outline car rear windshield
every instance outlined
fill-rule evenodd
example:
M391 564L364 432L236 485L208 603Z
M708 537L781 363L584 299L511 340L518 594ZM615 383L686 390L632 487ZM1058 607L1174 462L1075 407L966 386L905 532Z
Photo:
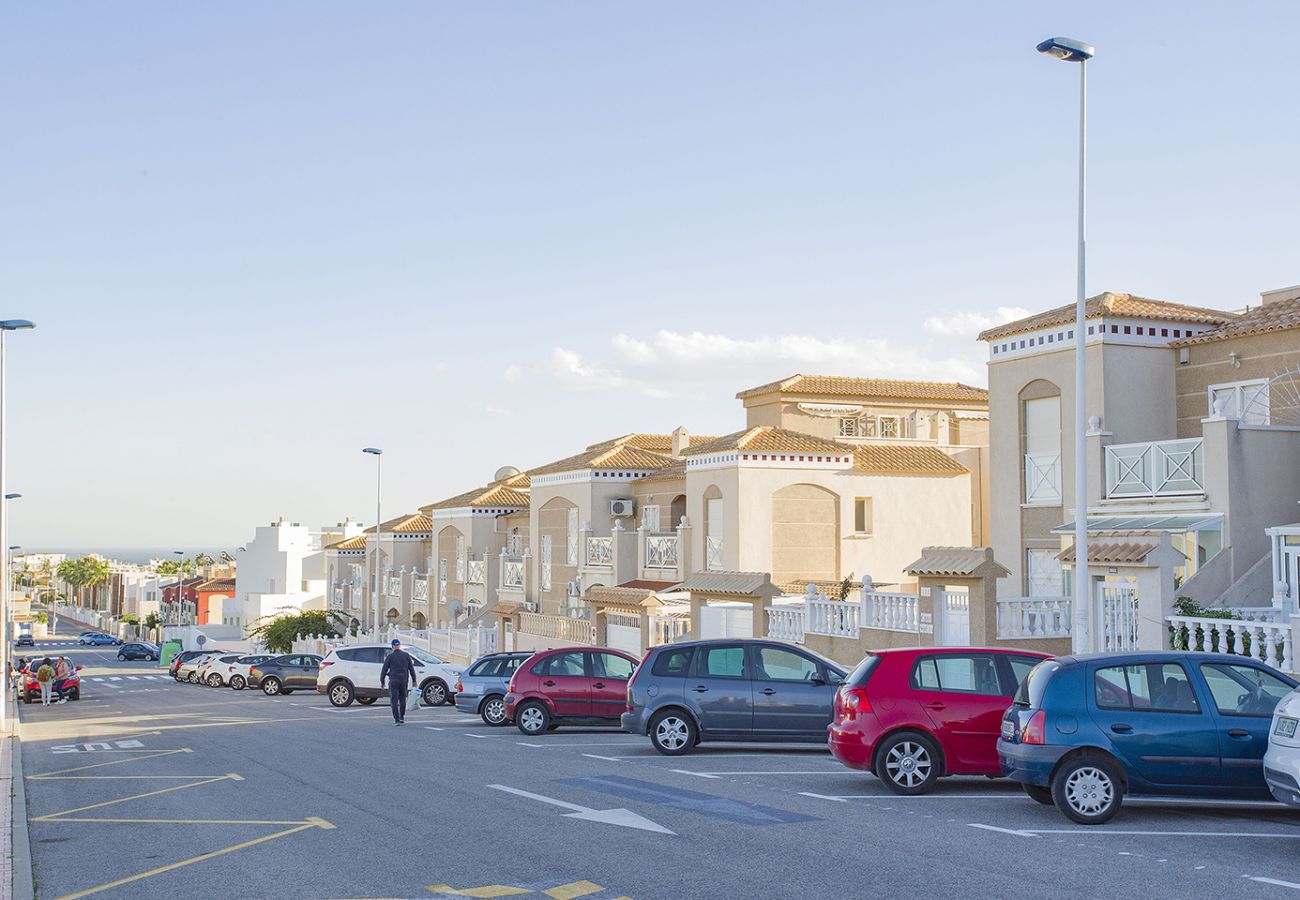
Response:
M491 658L482 660L473 665L466 674L470 676L487 676L499 674L502 664L506 661L501 658Z
M879 655L868 653L849 675L844 683L849 687L862 687L866 685L874 669L878 664L880 659Z
M1054 660L1046 660L1032 669L1021 684L1014 698L1014 705L1027 708L1040 708L1044 694L1053 674L1061 668L1060 663Z
M681 649L661 650L656 657L651 670L653 675L663 677L685 677L689 668L694 648L679 648Z

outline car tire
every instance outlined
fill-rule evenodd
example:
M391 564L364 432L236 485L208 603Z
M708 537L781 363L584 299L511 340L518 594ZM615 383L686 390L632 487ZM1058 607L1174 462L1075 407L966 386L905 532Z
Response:
M1073 822L1083 825L1098 825L1110 821L1118 812L1122 804L1123 782L1118 766L1108 758L1093 754L1077 756L1062 764L1054 774L1051 787L1052 798L1057 809Z
M143 657L145 661L156 661L157 657L151 654L147 654Z
M914 731L906 731L893 734L883 742L878 752L876 774L884 786L893 793L908 796L924 794L933 789L940 775L942 764L940 752L934 741L923 733Z
M177 683L185 683L185 678L177 674L172 676Z
M516 727L524 734L530 736L536 736L552 729L552 717L549 710L544 703L535 700L525 702L517 708L515 718Z
M198 683L197 671L188 673L186 680L189 683L194 684Z
M246 679L241 675L234 675L231 679L230 686L233 690L240 691L246 687Z
M79 688L75 688L70 694L70 699L73 701L79 701L80 697Z
M506 714L504 695L494 694L486 697L480 706L480 717L485 724L491 727L499 727L508 724L508 718Z
M349 706L355 698L355 693L353 687L349 682L342 680L337 681L330 685L327 691L330 704L334 707L340 708Z
M211 687L221 687L223 683L220 675L216 673L208 675L207 684Z
M441 679L432 679L424 685L421 691L421 697L422 705L432 707L447 704L450 694L447 686Z
M268 696L279 696L282 692L282 686L280 680L273 676L262 678L261 686L262 691Z
M1021 786L1026 795L1038 803L1044 805L1049 806L1053 805L1052 789L1048 786L1031 785L1022 783Z
M364 706L369 706L374 704L378 698L372 697L358 697L356 699L358 703Z
M117 656L117 660L120 661L125 661L126 657L121 653L120 652Z
M679 709L671 709L656 714L650 722L648 730L651 743L655 750L667 756L678 756L683 755L693 749L697 742L698 730L689 714Z

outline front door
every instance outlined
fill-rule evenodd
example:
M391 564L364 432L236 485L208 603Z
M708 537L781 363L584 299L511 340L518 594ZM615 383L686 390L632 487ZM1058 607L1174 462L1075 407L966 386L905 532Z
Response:
M1155 785L1211 785L1219 783L1221 776L1219 739L1217 724L1197 698L1186 670L1181 664L1161 661L1120 666L1097 667L1093 672L1090 706L1092 717L1130 768Z
M590 652L589 656L592 675L591 692L592 715L601 718L619 719L626 706L627 702L627 685L635 668L635 664L627 658L617 654L602 652Z
M710 646L702 646L695 655L693 671L685 683L685 695L688 702L695 705L703 733L715 737L731 734L750 735L753 726L752 689L744 644L720 644Z
M778 738L824 738L831 719L834 694L838 686L828 683L825 671L819 662L791 648L771 645L751 646L751 658L753 702L753 729L755 737L762 735Z
M545 659L540 678L541 689L551 698L559 717L588 717L592 715L592 679L588 676L586 653L579 651L571 651L551 655Z
M1292 686L1264 668L1225 660L1221 662L1202 662L1199 668L1209 690L1218 722L1218 733L1223 785L1264 788L1262 761L1268 746L1273 713L1277 703L1291 691Z
M996 751L996 742L1003 714L1010 703L1001 679L995 654L947 653L919 657L914 666L911 681L913 693L941 736L945 753L966 771L985 772L1001 771Z

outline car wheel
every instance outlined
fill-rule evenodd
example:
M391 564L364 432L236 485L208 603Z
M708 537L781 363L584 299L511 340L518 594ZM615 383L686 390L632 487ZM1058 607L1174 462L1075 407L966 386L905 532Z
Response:
M1021 786L1026 795L1038 803L1044 805L1049 806L1053 805L1052 791L1050 787L1045 786L1031 785L1022 783Z
M198 683L198 679L197 672L196 671L188 673L186 680L189 683L193 684Z
M422 703L426 706L440 706L446 703L449 695L446 684L440 680L434 679L427 683L422 690Z
M120 661L125 661L126 657L121 653L120 652L117 656L117 660Z
M1092 755L1086 755L1072 759L1060 767L1054 776L1051 788L1052 798L1056 806L1066 817L1079 824L1086 825L1102 824L1113 818L1119 811L1122 801L1122 782L1117 767L1108 758Z
M328 696L331 705L335 707L345 707L351 705L355 697L355 695L352 685L346 681L338 681L331 685L328 690Z
M275 677L267 677L262 680L261 687L264 693L269 696L275 696L281 694L281 683L279 679Z
M214 673L209 675L207 681L208 686L213 687L222 687L222 680L220 674Z
M372 705L376 702L377 698L373 697L356 697L358 703L364 706L368 706Z
M146 654L144 657L145 661L156 661L157 657L151 654Z
M175 681L179 683L185 683L185 678L178 674L173 675Z
M523 704L517 709L515 719L517 728L527 736L536 736L550 729L552 725L550 712L543 702L536 701L530 701Z
M234 675L231 680L230 687L234 690L239 691L244 689L246 685L246 681L244 677L240 675Z
M901 732L890 737L883 744L879 752L876 775L891 792L902 795L917 795L925 793L932 789L938 779L941 769L939 752L932 740L919 732Z
M662 754L672 756L683 755L695 746L697 739L697 730L693 721L686 713L678 710L670 710L657 714L651 721L649 727L649 736L653 747Z
M76 701L80 700L79 688L75 688L70 695L71 700Z
M480 715L483 722L487 725L493 727L504 726L508 721L505 709L505 703L503 695L490 695L483 702L480 708Z

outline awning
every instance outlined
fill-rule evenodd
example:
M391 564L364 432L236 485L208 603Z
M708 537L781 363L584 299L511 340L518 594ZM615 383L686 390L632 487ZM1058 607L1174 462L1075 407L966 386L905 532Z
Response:
M1160 532L1183 533L1191 531L1222 530L1222 514L1193 513L1189 514L1161 514L1088 516L1088 533L1109 532ZM1052 529L1052 534L1073 534L1075 526L1072 520Z

